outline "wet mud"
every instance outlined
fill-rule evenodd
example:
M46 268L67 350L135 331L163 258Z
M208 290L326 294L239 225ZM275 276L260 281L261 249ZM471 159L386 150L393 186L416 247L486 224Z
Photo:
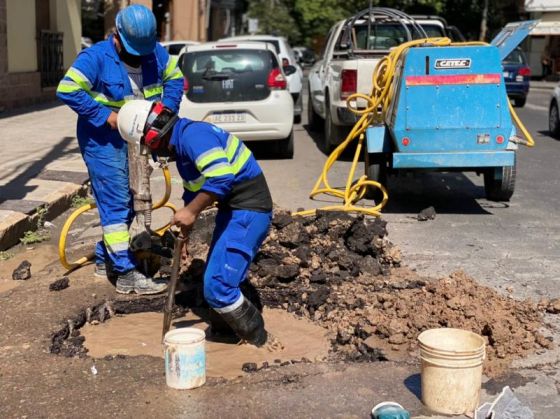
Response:
M300 362L305 359L313 361L326 359L330 348L325 329L303 318L297 318L283 310L275 309L265 309L263 313L267 330L279 344L273 348L266 346L259 348L252 345L217 339L212 336L209 324L191 312L174 320L172 328L193 327L206 331L207 335L205 344L206 360L206 373L208 377L222 377L228 379L236 378L246 372L253 372L268 366L279 365L287 365ZM86 324L81 330L89 356L96 358L120 355L132 356L147 355L163 358L163 346L161 340L163 313L147 312L116 317L103 324ZM254 367L247 367L251 363Z
M543 311L556 311L556 302L546 302L539 305L530 301L519 301L483 286L461 272L437 279L422 277L401 265L401 253L387 238L386 221L349 216L343 213L318 212L313 218L292 217L288 212L276 211L270 232L254 261L242 292L259 307L276 308L308 320L326 330L330 345L330 359L353 361L371 361L389 359L409 359L417 357L417 336L424 330L440 327L454 327L470 330L483 336L487 344L486 375L499 376L513 360L537 351L552 348L554 343L543 334ZM164 297L117 300L85 310L53 335L51 351L68 356L84 356L86 352L79 330L86 322L102 322L113 315L152 311L161 312ZM182 272L180 291L176 298L177 318L190 310L203 318L208 310L202 295L202 279L205 257L212 234L214 213L210 210L198 223L190 239L188 250L192 261ZM251 370L259 367L250 359L244 369Z

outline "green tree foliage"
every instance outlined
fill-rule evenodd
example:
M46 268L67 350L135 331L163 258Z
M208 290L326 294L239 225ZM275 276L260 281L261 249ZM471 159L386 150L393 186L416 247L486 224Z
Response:
M369 0L248 0L249 8L249 16L259 19L260 33L270 33L274 32L288 37L292 43L303 43L309 45L320 43L326 36L330 27L339 20L350 16L369 7ZM418 14L437 15L445 18L449 24L457 26L469 40L478 39L480 32L480 24L484 0L372 0L372 7L388 7L395 8L410 14ZM491 0L489 4L488 21L488 34L490 39L508 22L519 20L521 15L523 2L519 0Z
M301 34L300 29L293 14L293 9L289 7L291 2L282 0L253 0L249 2L248 13L249 18L259 18L259 32L265 34L275 34L284 36L288 38L290 42L295 43L301 39Z

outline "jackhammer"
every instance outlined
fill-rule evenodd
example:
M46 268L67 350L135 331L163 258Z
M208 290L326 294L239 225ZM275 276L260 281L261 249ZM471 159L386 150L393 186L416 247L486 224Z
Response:
M129 182L131 191L133 195L133 207L136 214L130 229L131 242L130 246L139 264L138 268L148 275L152 276L163 267L170 266L174 239L171 233L166 234L172 225L169 223L155 230L152 229L152 211L164 207L168 208L175 213L176 207L168 202L171 192L171 176L167 164L167 160L160 159L158 163L163 172L165 183L165 193L163 198L153 205L150 184L150 177L153 171L149 161L150 155L148 149L144 146L135 147L130 144L128 149L129 167ZM68 261L66 253L66 243L69 231L72 225L79 216L86 212L97 208L96 203L88 203L75 210L69 217L63 227L59 241L59 261L69 272L90 262L95 256L93 252L72 262Z

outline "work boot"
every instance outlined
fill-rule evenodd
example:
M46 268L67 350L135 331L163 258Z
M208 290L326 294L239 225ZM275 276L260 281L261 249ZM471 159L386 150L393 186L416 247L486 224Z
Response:
M103 262L97 262L95 265L94 275L97 277L102 278L109 278L116 275L111 266Z
M167 289L167 284L165 281L157 280L146 276L136 269L134 269L126 273L118 275L116 283L116 290L118 293L127 294L134 292L140 295L155 294L163 292Z
M267 340L267 333L264 327L264 320L261 314L253 304L243 296L243 301L240 306L231 311L223 313L219 313L226 322L240 338L258 347L264 345Z

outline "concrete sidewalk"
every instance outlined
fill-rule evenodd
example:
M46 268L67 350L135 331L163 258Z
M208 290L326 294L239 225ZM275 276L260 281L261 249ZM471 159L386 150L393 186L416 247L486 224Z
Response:
M37 209L43 207L48 209L46 219L51 220L70 207L73 196L84 191L88 178L87 170L80 154L76 138L76 115L67 107L57 102L30 108L24 112L15 114L5 113L0 114L0 146L3 152L3 161L0 173L0 251L17 244L25 231L37 229Z

